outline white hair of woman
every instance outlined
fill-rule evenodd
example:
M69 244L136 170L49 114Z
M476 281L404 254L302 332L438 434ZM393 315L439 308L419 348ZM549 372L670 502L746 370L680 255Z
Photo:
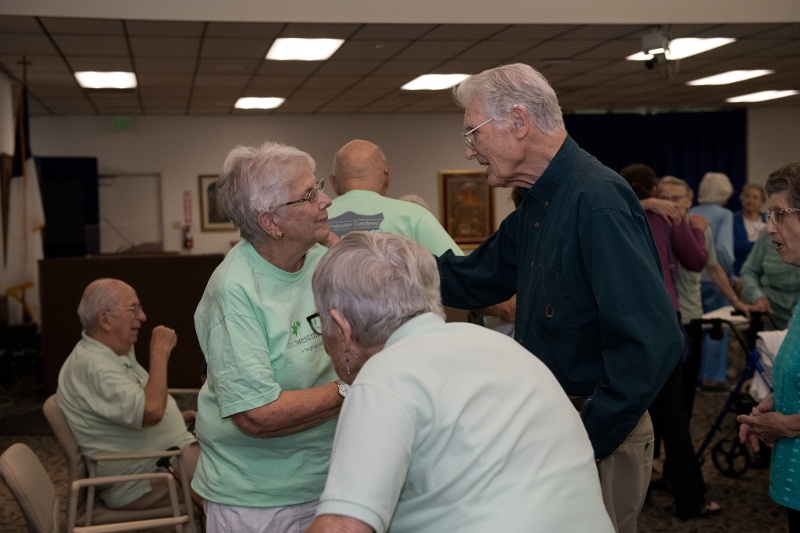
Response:
M717 172L707 172L701 180L698 189L698 203L703 204L712 204L725 205L728 201L733 193L733 187L727 175Z
M294 147L272 142L266 142L258 147L237 146L229 152L217 183L216 198L227 216L240 230L242 238L254 244L265 240L267 235L258 223L258 216L264 212L269 212L289 200L288 184L302 176L309 169L313 173L316 167L314 159L308 154Z
M466 108L470 101L476 98L481 102L487 115L496 120L503 118L514 106L519 106L527 110L533 121L544 134L551 135L565 130L562 113L556 94L547 80L536 70L525 64L517 63L486 70L467 79L454 88L454 97L459 106Z
M335 309L352 324L353 340L365 347L383 345L391 334L409 319L427 312L432 312L444 318L444 311L441 303L439 273L433 254L416 242L398 234L375 232L351 232L326 254L319 264L313 276L313 286L316 308L321 317L324 330L332 326L329 310Z

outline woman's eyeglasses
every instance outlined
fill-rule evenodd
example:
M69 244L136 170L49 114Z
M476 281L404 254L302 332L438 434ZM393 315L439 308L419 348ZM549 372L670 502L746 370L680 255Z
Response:
M800 208L788 208L784 209L771 209L763 213L766 221L773 220L776 225L781 224L783 214L787 213L796 212L800 211Z
M316 184L315 187L310 190L307 195L302 198L298 200L291 201L274 207L277 208L301 203L306 202L311 202L315 201L318 196L319 192L323 189L324 183L324 179L320 179Z

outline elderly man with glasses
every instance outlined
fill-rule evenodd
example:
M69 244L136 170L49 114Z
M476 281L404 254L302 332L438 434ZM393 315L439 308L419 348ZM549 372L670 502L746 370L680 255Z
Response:
M118 279L99 279L88 284L77 309L83 328L82 337L61 368L58 379L57 399L83 456L112 452L132 452L182 448L190 482L201 450L194 437L187 429L194 424L196 411L181 412L174 399L167 392L167 366L171 353L177 342L175 331L162 325L153 328L150 344L149 373L137 361L134 349L140 330L147 317L134 289ZM143 481L113 485L100 491L100 497L109 508L144 509L167 505L169 500L167 485ZM157 471L156 460L149 458L129 461L101 461L98 466L98 476L125 475Z
M581 149L566 132L555 92L539 73L527 65L515 64L489 70L468 78L454 90L456 100L464 109L466 157L486 166L490 186L524 188L521 204L479 248L464 258L446 254L439 258L443 303L452 307L477 308L495 304L517 293L516 339L550 368L580 413L594 450L607 509L618 531L635 531L637 517L643 503L651 472L653 432L647 409L678 360L683 344L682 334L663 283L658 254L644 212L635 194L620 176Z

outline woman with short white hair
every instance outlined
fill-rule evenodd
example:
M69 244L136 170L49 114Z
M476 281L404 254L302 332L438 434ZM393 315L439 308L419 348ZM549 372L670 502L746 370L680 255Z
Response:
M393 533L517 531L608 532L614 531L603 502L593 450L579 415L548 368L511 338L471 323L445 323L440 297L439 273L433 256L417 242L390 233L351 232L321 260L313 279L317 313L307 319L319 331L339 377L351 385L338 423L327 483L310 532L337 531ZM574 513L575 503L580 502L580 513Z
M329 238L327 208L332 202L314 176L315 160L293 147L269 142L257 147L235 147L229 154L217 184L217 197L227 216L240 230L243 240L233 247L211 277L195 314L196 332L208 365L207 379L198 396L197 436L203 448L192 486L206 501L207 531L281 532L301 530L310 524L326 477L335 424L342 401L335 374L318 335L303 320L315 309L310 281L314 270L327 249L317 243Z

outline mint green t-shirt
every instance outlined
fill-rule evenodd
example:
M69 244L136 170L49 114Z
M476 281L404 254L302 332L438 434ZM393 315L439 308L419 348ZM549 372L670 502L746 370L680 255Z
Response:
M293 273L282 271L259 256L250 243L242 241L235 245L212 275L195 314L195 325L199 342L208 363L208 378L198 397L197 438L201 445L201 453L192 486L203 499L220 504L248 507L277 507L318 500L325 481L336 423L333 419L313 428L284 437L264 438L250 436L238 428L230 416L274 402L282 390L298 390L318 386L337 379L330 360L323 348L322 339L311 330L306 318L315 312L311 283L313 273L326 248L316 244L308 251L302 269Z
M328 210L330 230L341 237L352 231L379 231L395 233L408 237L424 246L433 254L438 256L451 249L456 255L463 255L463 252L444 229L439 221L426 208L411 202L388 198L372 191L352 190L334 199Z

